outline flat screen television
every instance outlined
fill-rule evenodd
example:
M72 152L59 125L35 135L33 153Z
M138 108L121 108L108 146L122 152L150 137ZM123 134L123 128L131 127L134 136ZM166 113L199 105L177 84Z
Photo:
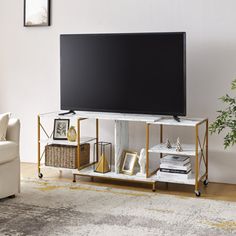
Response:
M172 32L168 33L123 33L101 34L82 34L60 35L60 46L61 106L61 110L87 111L110 112L144 114L152 114L178 116L186 116L186 34L183 32Z

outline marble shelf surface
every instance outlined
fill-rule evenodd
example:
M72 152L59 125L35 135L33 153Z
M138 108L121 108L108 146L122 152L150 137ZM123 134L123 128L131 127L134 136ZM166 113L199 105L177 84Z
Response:
M150 151L148 152L152 153L156 153L171 154L175 155L190 156L195 156L196 154L195 145L193 144L182 144L183 151L179 152L176 151L176 145L172 145L172 148L167 148L165 144L163 143L161 144L156 145L148 150ZM199 154L201 153L200 146L198 149Z
M47 144L55 144L64 145L77 146L78 144L78 142L77 141L73 142L66 140L55 140L51 138L47 139L40 140L40 143ZM97 139L93 137L81 137L80 140L80 144L83 144L89 142L94 141Z
M156 115L134 114L120 113L100 112L79 111L78 112L77 110L75 115L73 115L71 114L62 116L58 114L63 112L65 111L55 111L57 112L52 112L41 114L38 115L42 118L62 118L60 119L67 118L72 119L85 118L104 119L110 120L114 120L133 121L152 122L156 122L155 121L160 119L161 117Z
M136 181L147 182L151 183L155 182L157 177L156 174L155 174L149 178L144 177L146 176L134 175L128 175L120 173L118 174L112 171L107 173L101 174L103 173L94 172L94 170L92 166L88 167L78 171L79 170L72 170L72 173L84 176L101 177L105 178L125 180ZM150 172L152 171L151 169Z

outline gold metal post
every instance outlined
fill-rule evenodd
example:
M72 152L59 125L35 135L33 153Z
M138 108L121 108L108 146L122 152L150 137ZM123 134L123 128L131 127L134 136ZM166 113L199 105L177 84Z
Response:
M163 143L163 126L161 123L160 128L160 143ZM161 152L160 154L160 158L162 158L163 154Z
M195 150L196 154L195 152L196 157L195 164L195 191L198 191L199 185L198 187L199 183L198 179L199 173L199 165L198 161L199 163L198 156L198 125L196 125L195 132L196 132L195 143L196 143L195 146L196 144Z
M150 177L149 176L149 130L150 124L147 123L146 126L146 178Z
M208 181L208 118L206 121L206 178Z
M80 119L78 119L77 122L77 143L78 141L77 146L77 167L79 170L80 164Z
M38 149L38 175L40 175L40 158L41 160L40 153L41 153L40 146L40 116L38 115L37 123L38 137L37 141Z
M99 149L98 145L99 139L99 121L100 120L96 119L96 162L100 161L99 160Z

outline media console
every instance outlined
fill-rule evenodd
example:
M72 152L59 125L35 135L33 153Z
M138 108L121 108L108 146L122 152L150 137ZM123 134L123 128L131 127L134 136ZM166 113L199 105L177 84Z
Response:
M43 146L47 144L51 144L72 145L77 147L77 163L80 163L80 144L82 144L94 141L95 143L99 143L99 120L114 120L114 158L113 165L110 172L102 174L103 173L94 172L94 166L98 161L98 149L95 150L97 158L89 163L76 169L72 169L73 179L74 183L76 180L76 176L88 176L92 178L104 178L121 180L135 182L142 182L152 184L152 190L155 191L157 182L164 182L194 185L194 189L196 196L200 196L200 189L199 185L202 180L206 186L208 183L208 119L204 118L196 118L192 119L188 118L180 118L180 122L172 118L156 116L157 115L140 115L113 113L91 112L86 112L80 111L73 115L73 114L64 115L63 118L70 119L76 123L77 129L77 142L73 142L57 140L52 140L52 134L53 130L47 131L45 127L46 120L58 119L62 118L59 114L61 112L52 112L38 115L38 174L41 179L43 177L42 172L42 168L58 168L56 167L50 167L43 165L42 161L45 153ZM146 151L146 172L144 176L136 175L127 175L120 173L120 166L122 154L124 150L129 150L129 122L141 122L145 128L145 144L142 144ZM156 155L156 158L162 158L162 155L167 154L172 154L192 157L195 164L194 170L189 178L185 180L161 178L157 175L159 168L158 164L152 164L150 158L151 153L152 154ZM178 152L173 148L167 148L163 147L164 133L164 126L183 127L190 127L194 128L195 136L195 144L183 144L183 152ZM81 127L86 119L91 119L95 120L95 133L94 137L81 137ZM155 140L157 145L150 147L150 129L155 126L159 126L159 140ZM202 137L200 136L199 127L203 127L204 129ZM42 140L42 130L47 139ZM58 169L63 170L63 168Z

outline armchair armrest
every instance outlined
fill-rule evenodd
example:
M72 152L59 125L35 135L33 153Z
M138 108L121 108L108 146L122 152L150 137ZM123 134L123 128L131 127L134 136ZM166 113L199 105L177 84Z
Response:
M6 140L15 142L19 144L20 132L20 120L15 118L11 118L9 121L7 130L6 139Z

